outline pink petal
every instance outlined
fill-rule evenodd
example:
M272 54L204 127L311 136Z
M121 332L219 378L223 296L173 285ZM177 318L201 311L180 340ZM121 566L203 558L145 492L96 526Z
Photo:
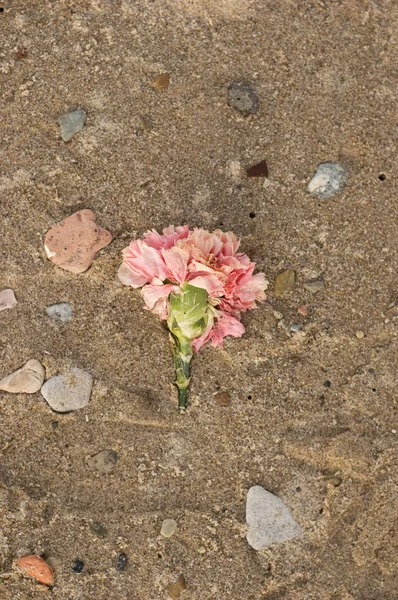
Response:
M149 281L157 277L163 281L168 278L169 272L164 262L160 251L148 245L144 242L142 242L137 245L130 245L130 247L124 251L124 263L128 265L135 273L139 273L143 276L146 276L146 280Z
M225 313L220 319L218 319L212 331L211 337L211 341L213 346L223 346L223 340L225 336L230 335L237 337L241 337L245 331L245 327L243 325L239 320L232 316Z
M118 278L124 285L128 285L134 288L140 287L149 281L148 277L142 274L137 271L135 271L129 267L123 262L118 271Z
M142 288L141 293L144 299L146 305L151 311L157 302L161 299L167 298L171 292L178 293L181 289L177 286L170 284L165 285L146 285Z
M177 246L175 246L169 249L162 249L162 254L164 261L167 266L169 270L169 274L168 279L175 281L181 284L186 280L187 274L187 267L189 258L189 254Z
M188 277L188 281L190 285L204 289L208 292L209 295L215 295L223 293L223 286L218 277L215 275L208 273L203 273L199 274L193 274Z

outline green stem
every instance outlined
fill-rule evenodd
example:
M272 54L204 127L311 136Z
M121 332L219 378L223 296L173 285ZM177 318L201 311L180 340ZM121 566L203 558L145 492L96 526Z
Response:
M188 399L188 389L190 381L190 363L193 353L191 344L185 340L172 335L173 349L173 353L176 371L176 383L178 390L178 407L181 411L187 407Z

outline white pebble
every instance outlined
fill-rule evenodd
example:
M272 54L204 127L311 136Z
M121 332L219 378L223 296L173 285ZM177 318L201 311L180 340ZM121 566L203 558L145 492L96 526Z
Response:
M72 368L67 373L51 377L43 386L41 390L42 395L54 411L63 413L80 409L85 407L89 402L91 395L93 379L90 373L78 368Z

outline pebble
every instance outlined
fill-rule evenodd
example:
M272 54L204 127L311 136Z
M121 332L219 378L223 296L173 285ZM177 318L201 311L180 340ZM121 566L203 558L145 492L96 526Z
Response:
M45 238L45 250L48 258L55 264L65 270L75 273L81 273L87 270L91 265L94 259L96 252L105 247L112 241L112 236L110 232L100 227L96 222L96 215L92 210L83 209L67 217L48 231Z
M292 269L288 269L283 272L277 275L275 282L275 289L274 287L275 296L280 296L284 293L293 289L295 284L295 273Z
M365 336L364 332L360 330L358 332L357 330L355 334L357 338L358 339L363 339Z
M260 486L253 486L248 490L246 509L246 521L248 526L247 539L250 546L256 550L264 548L290 540L302 535L302 529L295 521L289 509L283 501L278 497L267 491Z
M107 474L113 471L118 461L118 454L114 450L106 449L99 452L87 460L88 466L96 469L102 473Z
M108 533L108 531L104 526L97 522L94 522L90 524L90 531L96 536L100 538L105 538Z
M13 308L17 303L14 292L12 289L5 289L0 292L0 311Z
M24 571L31 577L35 579L41 583L48 586L52 586L54 579L53 572L50 566L46 563L44 559L36 555L30 555L18 559L17 563L18 567Z
M46 314L51 318L64 324L68 322L72 319L72 314L73 314L71 305L67 302L57 304L49 305L45 310Z
M309 312L308 307L305 305L303 304L298 307L297 312L301 315L305 317L308 316Z
M312 194L324 199L328 199L339 193L346 182L347 176L347 169L340 163L326 162L318 165L316 172L308 185L308 191Z
M186 588L186 582L184 576L181 574L176 581L177 582L171 583L169 584L166 589L173 600L177 600L180 598L181 594Z
M311 293L314 294L324 289L324 282L320 280L316 280L318 281L311 281L304 283L304 288Z
M45 378L45 369L38 360L31 359L23 366L14 372L0 380L0 390L1 390L11 393L25 393L32 394L38 392L42 386Z
M155 78L154 85L155 89L159 91L163 91L167 89L168 89L170 82L170 77L169 73L162 73Z
M85 564L82 560L78 559L75 559L73 563L72 570L72 572L77 573L79 574L83 572L85 565Z
M260 108L260 104L259 99L253 88L249 85L237 83L231 83L228 88L228 105L238 111L244 116L247 116L251 114L255 114Z
M86 118L86 113L83 109L79 109L65 113L58 118L61 129L61 135L64 142L68 142L73 136L76 133L82 129L84 125Z
M85 407L89 402L93 383L93 379L91 374L79 368L72 368L67 373L54 376L46 381L41 390L42 395L53 410L57 412L67 412L77 410Z
M165 519L162 524L160 534L164 537L169 538L176 532L177 528L177 524L175 520L171 519Z
M295 323L290 326L290 331L293 332L298 332L302 329L302 325L299 323Z
M276 320L277 319L279 321L283 319L284 317L282 313L278 311L273 311L273 314Z
M119 572L123 572L126 568L128 563L128 559L125 553L123 553L123 552L119 554L116 561L116 568Z
M225 391L221 391L214 394L214 399L217 404L221 406L228 406L231 402L231 397L229 393Z

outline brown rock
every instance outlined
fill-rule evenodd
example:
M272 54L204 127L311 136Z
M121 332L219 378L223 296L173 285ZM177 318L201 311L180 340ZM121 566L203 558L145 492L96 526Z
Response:
M229 393L230 392L221 391L214 394L214 399L217 404L221 406L228 406L231 402L231 397Z
M309 312L308 307L305 305L303 304L298 307L297 312L301 315L305 317L308 316Z
M181 594L186 588L186 584L184 576L181 574L178 578L175 583L170 583L166 588L169 594L173 600L177 600L179 599Z
M73 273L81 273L87 270L91 265L94 259L96 252L105 247L112 241L112 236L110 232L100 227L96 222L96 217L93 211L85 209L77 212L66 218L47 232L45 239L45 250L48 258L57 265L62 268Z
M295 282L295 273L292 269L288 269L276 276L275 285L275 296L279 296L288 291L290 291L294 288Z
M34 578L41 583L45 585L52 586L54 579L53 572L50 566L40 557L36 555L31 555L20 558L17 562L18 567L25 571L29 576Z
M156 90L161 91L165 90L169 87L170 79L170 75L167 73L163 73L159 75L158 75L155 80L154 82L154 86Z

